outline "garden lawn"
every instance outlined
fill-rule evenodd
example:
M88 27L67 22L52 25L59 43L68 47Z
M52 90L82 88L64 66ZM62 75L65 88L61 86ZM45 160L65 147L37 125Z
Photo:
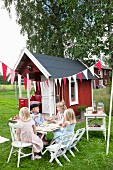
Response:
M39 170L37 169L44 170L54 170L52 169L59 170L63 170L61 169L70 170L68 169L75 170L104 170L113 170L113 121L113 117L112 120L111 130L110 151L107 157L106 155L106 142L102 133L103 132L89 132L89 141L86 140L86 132L84 135L81 140L77 145L77 147L79 150L79 152L75 151L74 152L76 156L77 157L73 157L68 153L66 153L71 162L70 163L66 161L63 157L60 157L59 159L63 165L63 168L58 165L55 161L51 163L49 163L50 156L48 152L44 155L43 155L41 160L33 160L35 161L30 160L30 157L22 158L20 162L20 168L16 168L17 162L17 156L12 155L11 159L9 163L6 163L10 151L11 145L11 140L7 142L0 144L0 169L3 170L14 170L18 169L27 170L27 169L32 170ZM8 124L8 120L15 115L18 114L18 107L16 103L14 88L10 90L8 90L0 91L0 136L3 136L7 138L11 139ZM77 123L75 130L75 131L80 128L85 127L85 122L81 123ZM47 137L49 141L52 139L53 135L52 133L48 133ZM101 120L98 120L96 123L101 123ZM94 119L91 123L95 123ZM99 93L99 90L98 92L96 91L95 93ZM107 118L107 123L108 121L108 116ZM107 125L108 127L108 122Z

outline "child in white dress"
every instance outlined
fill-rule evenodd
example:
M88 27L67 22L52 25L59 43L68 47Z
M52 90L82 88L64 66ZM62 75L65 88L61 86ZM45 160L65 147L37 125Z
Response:
M19 114L19 118L20 118L17 124L18 124L23 128L21 129L18 128L17 130L17 134L18 140L20 140L20 132L21 134L21 138L22 138L21 140L24 142L28 142L33 143L34 157L34 159L39 159L42 157L40 156L36 153L40 153L42 151L43 147L43 143L41 139L36 135L36 131L34 119L33 121L32 118L31 118L29 109L26 107L24 107L20 109Z

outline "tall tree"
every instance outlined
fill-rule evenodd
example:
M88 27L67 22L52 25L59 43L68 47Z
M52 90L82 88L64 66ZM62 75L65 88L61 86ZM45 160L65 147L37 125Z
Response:
M12 5L14 4L17 14L17 21L21 28L21 33L27 33L28 37L27 46L28 44L29 49L36 52L41 53L63 57L65 56L71 58L79 58L87 62L91 61L93 65L92 55L95 55L99 57L103 54L105 56L112 52L113 43L112 32L113 16L112 18L113 12L113 0L70 0L72 1L66 0L3 0L6 8L10 11Z

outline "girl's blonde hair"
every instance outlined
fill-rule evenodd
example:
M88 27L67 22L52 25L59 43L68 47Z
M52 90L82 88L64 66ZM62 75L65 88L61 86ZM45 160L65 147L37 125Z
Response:
M65 102L58 102L56 105L57 107L64 111L65 110L67 109Z
M19 112L19 117L21 121L25 122L31 120L33 118L31 118L29 109L26 107L22 107Z
M75 113L73 110L74 109L68 108L70 109L66 109L64 112L64 122L67 121L68 121L72 124L76 122Z

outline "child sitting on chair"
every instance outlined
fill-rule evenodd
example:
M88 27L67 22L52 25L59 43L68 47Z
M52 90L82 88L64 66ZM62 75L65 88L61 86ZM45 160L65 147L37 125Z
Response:
M39 126L44 122L44 118L41 114L40 112L39 114L39 105L37 104L33 104L31 105L30 106L30 110L32 119L35 121L35 125L38 126ZM44 145L48 145L48 143L45 138L46 138L46 135L44 135L43 140L42 138L43 142ZM41 137L43 135L40 133L37 134Z
M36 135L36 130L35 123L32 119L30 115L30 112L28 108L26 107L24 107L20 109L19 114L19 118L20 118L17 124L23 128L21 129L18 128L17 131L17 136L19 141L20 139L20 132L21 134L21 140L24 142L29 142L33 144L34 158L35 159L39 159L42 157L38 154L36 153L40 153L42 151L43 147L43 143L41 139Z
M56 105L57 112L57 116L58 120L53 119L55 118L50 118L49 120L51 123L51 121L55 123L62 124L64 119L64 112L66 108L67 110L67 108L64 102L60 101L62 102L58 102Z
M60 138L60 136L71 134L74 134L74 130L76 123L75 113L74 113L73 109L69 108L70 109L66 109L64 112L64 119L62 124L61 125L61 129L60 127L59 131L54 132L54 138L57 143L59 142Z
M31 105L30 106L30 110L32 119L35 121L35 125L38 126L39 126L44 122L44 118L39 112L39 105L37 104L33 104Z

